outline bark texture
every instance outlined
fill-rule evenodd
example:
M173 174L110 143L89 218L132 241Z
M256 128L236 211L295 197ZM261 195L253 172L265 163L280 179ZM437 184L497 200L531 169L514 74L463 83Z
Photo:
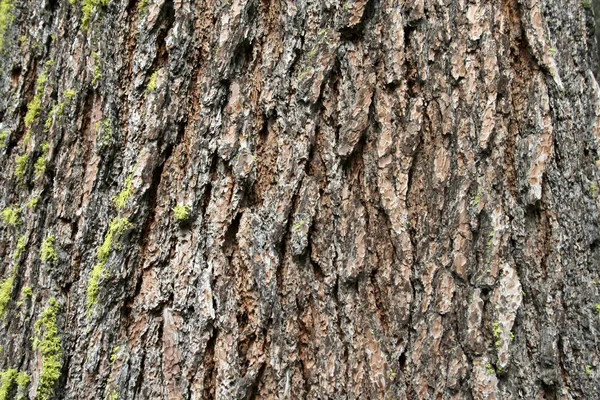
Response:
M598 62L593 7L589 0L76 0L0 0L0 32L3 36L0 60L0 315L0 398L89 399L600 399L600 197L600 90L595 75Z

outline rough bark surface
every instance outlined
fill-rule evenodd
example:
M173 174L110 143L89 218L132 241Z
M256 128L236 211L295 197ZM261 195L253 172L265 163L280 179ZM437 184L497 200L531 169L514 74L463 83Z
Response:
M593 5L587 0L310 0L74 0L0 1L0 114L0 315L1 398L81 399L600 399L600 196L600 90L595 75L598 60Z

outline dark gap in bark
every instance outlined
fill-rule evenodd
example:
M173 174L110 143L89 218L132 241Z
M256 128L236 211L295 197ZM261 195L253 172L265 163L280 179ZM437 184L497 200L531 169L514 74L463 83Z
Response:
M312 266L316 278L319 282L323 282L325 276L321 266L317 261L311 258L310 257L310 261L306 258L309 256L305 253L311 254L312 250L312 245L310 239L309 240L307 250L304 254L300 256L302 261L302 259L303 259Z
M267 193L276 175L276 163L278 152L278 148L276 144L276 134L273 130L272 124L276 122L277 116L275 112L271 117L264 116L262 128L258 133L258 138L256 143L255 152L257 162L256 169L256 178L253 187L252 192L255 197L251 197L251 205L261 205L263 201L263 193Z
M157 51L157 56L154 61L157 63L156 67L163 65L167 62L168 56L165 40L175 21L175 17L174 0L166 0L159 14L158 19L162 21L158 28L158 32L156 41Z
M239 76L243 74L246 70L247 66L251 60L253 50L254 42L247 39L243 39L238 43L233 52L231 59L231 63L232 69L234 76Z
M131 88L133 61L133 54L136 48L137 36L135 33L137 31L136 22L136 15L138 15L136 7L136 0L129 0L127 5L125 23L127 27L127 39L124 45L126 53L124 67L123 69L124 73L118 75L118 80L119 96L124 109L120 114L124 116L129 115L129 96ZM127 132L129 128L125 117L119 123L122 132Z
M257 399L259 386L266 367L266 363L263 362L260 368L256 378L251 386L250 386L248 394L246 397L247 400L253 400Z
M64 394L66 389L67 380L69 373L70 365L72 356L71 355L65 356L64 353L68 353L65 351L63 351L64 361L60 371L60 376L58 380L55 385L55 391L54 396L59 399L64 398Z
M11 135L12 140L9 141L6 146L6 153L9 157L13 149L25 134L26 129L24 122L24 117L27 112L27 106L34 97L36 88L36 74L38 62L37 59L32 58L30 64L27 69L24 77L22 102L19 108L18 116L19 115L17 128L14 135ZM32 125L29 129L33 129Z
M142 350L141 353L140 369L136 378L135 386L133 392L134 395L133 398L146 398L142 395L141 391L144 377L145 366L145 362L146 354L144 350Z
M372 287L376 308L377 308L376 313L380 323L383 331L386 338L390 337L388 330L390 323L389 317L386 311L384 299L384 292L382 291L378 282L377 273L378 270L375 268L370 271L369 277L369 281Z
M206 214L210 203L212 192L213 187L212 182L217 179L217 166L219 157L217 151L213 155L211 162L211 165L209 169L208 180L204 188L202 199L202 208L201 212L205 221Z
M490 216L484 208L477 216L477 229L473 231L473 239L472 243L473 255L475 262L472 270L466 272L471 275L470 283L474 286L482 289L482 296L487 294L493 281L487 272L490 267L490 259L493 249L490 244L493 237L489 235L494 232Z
M352 179L355 183L359 183L359 175L362 171L364 164L363 158L367 140L365 132L363 132L359 140L355 145L351 153L346 157L342 159L340 164L342 168L345 172L346 177Z
M554 385L549 385L543 382L542 381L541 387L543 392L542 399L545 400L557 400L556 386Z
M227 229L224 236L224 242L223 246L225 255L229 258L230 264L234 250L237 245L237 236L239 228L240 222L243 212L238 212L233 219L231 223Z
M82 121L82 127L81 129L82 137L86 138L90 137L91 126L92 112L93 101L95 96L93 92L88 89L83 94L84 101L83 108L81 111L81 115L83 116ZM54 153L57 154L57 152Z
M163 159L154 169L152 173L152 179L151 184L148 190L144 195L142 201L147 202L149 212L143 223L139 238L141 238L139 260L136 270L137 274L135 286L132 295L130 290L126 296L125 296L121 310L121 316L123 321L130 321L131 314L133 309L134 302L140 292L143 279L143 262L148 246L152 225L156 218L156 211L157 197L165 166L168 160L171 156L174 145L168 145L165 150Z
M276 267L276 284L275 291L284 287L281 285L282 279L282 271L285 265L287 250L290 245L291 237L290 233L292 229L293 217L296 213L299 199L299 191L302 184L301 180L296 188L291 201L290 209L286 218L286 223L281 232L281 229L277 229L273 239L278 249L279 257L279 262ZM273 312L271 314L269 326L271 325ZM268 308L273 309L273 303Z
M217 371L215 367L215 361L214 357L216 340L218 334L218 330L214 327L212 329L212 333L207 343L204 355L204 359L202 364L206 366L205 374L204 379L204 389L203 398L207 399L211 399L215 398L216 388L216 379Z
M593 52L592 61L593 69L596 80L600 77L600 36L600 0L591 0L592 7L588 10L584 9L586 13L586 22L589 32L587 40L588 47L594 50ZM593 13L589 12L593 10Z
M186 116L187 123L186 127L193 132L197 125L196 123L201 113L201 106L200 104L202 97L199 78L200 74L203 70L202 66L204 59L201 49L201 45L195 44L193 52L193 64L197 67L192 69L190 80L191 84L188 91L188 97L190 106L187 111ZM179 72L175 72L172 74L179 76Z
M83 138L90 137L89 131L91 130L91 122L92 114L91 110L93 101L93 96L87 95L90 93L84 93L85 103L82 111L84 116L82 129L83 133ZM87 168L89 161L94 150L94 144L91 140L82 140L82 146L85 146L82 164L85 168ZM79 281L81 266L81 251L76 251L73 260L72 267L73 281ZM79 229L79 225L77 220L70 221L71 227L71 239L72 243L76 243L76 239ZM79 204L82 204L84 193L82 190L79 200ZM50 182L54 181L54 175L51 176ZM54 169L49 169L52 174L54 174ZM87 170L88 169L84 169L84 175Z
M353 26L347 26L343 27L339 30L340 34L342 40L351 41L357 41L363 38L366 25L372 20L377 10L376 6L377 0L367 0L369 1L365 4L363 14L359 23Z
M11 86L16 86L20 77L22 73L22 67L20 65L14 66L11 72ZM4 110L2 110L2 116L0 116L0 122L3 122Z
M256 335L255 332L246 333L246 329L248 322L248 315L246 309L240 309L236 315L236 319L238 326L238 332L240 332L240 339L237 344L237 349L239 357L241 361L240 370L240 376L245 376L247 372L250 361L247 357L248 355L248 351L256 339Z
M416 29L416 27L410 24L408 24L404 26L404 48L406 53L406 49L410 46L410 42L411 36Z
M61 3L57 0L48 0L47 6L52 16L53 16L55 11L56 11L59 6L59 3ZM52 25L50 21L49 25Z
M565 363L564 354L568 354L568 350L565 346L563 336L559 334L557 341L557 346L558 364L560 368L560 378L565 385L568 386L567 372L565 366L564 361ZM560 322L563 327L565 322L564 320Z
M250 185L248 185L245 191L245 195L243 201L243 207L252 210L256 209L261 203L259 195L256 189L256 184L255 182Z
M130 22L130 20L133 14L135 14L139 13L139 3L141 3L141 0L127 0L125 11L127 21Z

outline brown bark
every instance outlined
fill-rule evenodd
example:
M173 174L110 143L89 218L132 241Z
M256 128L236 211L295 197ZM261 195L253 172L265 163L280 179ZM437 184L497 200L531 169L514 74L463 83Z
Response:
M88 28L84 30L85 3L50 0L13 3L0 57L0 131L7 134L0 151L0 210L19 210L21 223L11 226L8 212L0 229L0 271L8 301L0 334L0 369L21 371L32 378L24 390L7 378L7 397L43 398L43 365L51 355L29 341L52 330L43 313L56 298L60 377L50 383L56 399L254 399L600 399L599 318L600 247L599 202L600 89L594 75L598 60L592 7L587 1L480 0L358 0L352 1L190 0L114 1L93 5ZM57 260L41 251L48 236ZM40 110L25 117L38 99Z

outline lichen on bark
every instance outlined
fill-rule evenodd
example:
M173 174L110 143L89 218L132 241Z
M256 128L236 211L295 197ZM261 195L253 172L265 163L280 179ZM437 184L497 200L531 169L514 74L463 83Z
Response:
M55 385L60 377L63 358L62 347L57 324L57 317L60 307L58 303L54 298L50 298L46 307L42 312L39 319L35 322L34 327L35 336L33 340L33 350L41 352L41 368L37 390L35 396L35 400L49 400L54 398Z

